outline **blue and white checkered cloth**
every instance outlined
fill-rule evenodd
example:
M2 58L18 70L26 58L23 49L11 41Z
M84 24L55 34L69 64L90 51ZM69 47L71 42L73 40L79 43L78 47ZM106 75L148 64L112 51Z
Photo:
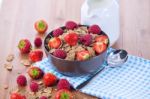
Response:
M138 57L130 55L129 56L128 61L120 67L113 68L109 68L105 69L99 73L86 85L82 88L80 90L81 92L104 99L150 99L150 60L148 60ZM55 74L59 78L66 78L71 83L74 88L76 88L84 82L91 78L95 74L84 75L86 76L74 77L68 77L61 74L54 68L53 69L52 63L51 65L46 57L45 59L40 62L36 63L36 65L46 72L51 72Z

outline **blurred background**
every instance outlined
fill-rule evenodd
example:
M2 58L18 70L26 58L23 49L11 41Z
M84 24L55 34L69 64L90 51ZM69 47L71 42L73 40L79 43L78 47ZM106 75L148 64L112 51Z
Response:
M33 28L33 24L36 20L41 19L45 19L48 23L49 27L48 31L50 31L55 28L63 25L65 21L69 20L73 20L79 23L80 23L81 15L81 8L85 0L12 0L0 0L0 15L1 19L0 24L0 32L1 36L0 37L0 41L3 42L0 46L1 48L1 52L5 51L6 49L10 49L10 47L13 47L15 43L17 46L17 43L19 39L17 38L28 38L26 37L33 39L33 36L36 34L34 29ZM120 33L119 38L115 44L113 44L113 47L126 49L129 53L134 55L143 57L149 59L150 59L150 0L120 0L119 3L119 15L120 29ZM5 49L2 48L4 43L6 39L8 40L6 44ZM4 56L2 52L1 54ZM14 42L14 44L11 43Z

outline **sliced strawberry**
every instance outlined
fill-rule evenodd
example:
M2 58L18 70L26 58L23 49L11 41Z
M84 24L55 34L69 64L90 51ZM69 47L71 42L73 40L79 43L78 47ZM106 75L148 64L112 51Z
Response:
M69 90L63 89L61 90L60 90L56 93L55 98L56 99L73 99L73 95Z
M95 40L97 42L101 42L107 44L108 44L108 37L104 35L100 35L96 37Z
M43 20L39 20L35 22L34 26L38 33L45 33L48 27L48 26L46 22L46 21Z
M79 52L77 52L76 57L76 58L78 61L82 61L86 60L90 58L90 55L89 51L85 50Z
M60 47L62 43L61 39L57 37L54 37L50 39L48 43L48 46L51 48L55 48L56 49Z
M96 42L93 47L93 48L96 52L97 53L99 54L106 50L107 46L107 45L101 42Z
M67 43L71 46L75 46L77 44L78 40L78 35L77 34L73 32L74 33L71 33L67 34L64 38L66 42Z

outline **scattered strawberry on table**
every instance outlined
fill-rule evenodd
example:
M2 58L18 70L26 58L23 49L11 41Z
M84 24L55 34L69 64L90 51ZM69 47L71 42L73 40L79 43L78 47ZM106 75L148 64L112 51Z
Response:
M11 99L27 99L25 96L18 93L11 93L10 98Z
M38 49L34 50L32 50L29 54L29 59L33 62L41 61L43 57L43 51Z
M28 71L28 75L33 79L39 79L43 77L44 73L40 68L33 66L29 68Z
M54 74L50 73L46 73L43 78L43 81L44 85L48 87L48 86L52 86L56 84L57 80L57 78Z
M34 26L37 32L43 34L47 31L48 27L48 23L47 25L46 21L42 20L39 20L35 22Z
M32 47L30 41L27 39L23 39L19 41L18 47L21 53L25 54L30 52Z
M73 95L69 90L63 89L61 90L60 90L56 93L55 98L56 99L73 99Z

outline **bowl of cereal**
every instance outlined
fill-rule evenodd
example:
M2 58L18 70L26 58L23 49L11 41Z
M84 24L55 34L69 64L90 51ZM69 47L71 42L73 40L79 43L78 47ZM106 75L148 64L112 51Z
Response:
M102 65L106 57L107 47L108 49L109 44L109 40L108 36L104 33L98 25L93 25L89 26L85 25L79 25L72 21L67 21L69 22L66 22L65 26L60 27L52 31L45 37L44 44L45 51L50 63L61 73L68 76L76 76L83 75L96 72L97 70L102 69Z

